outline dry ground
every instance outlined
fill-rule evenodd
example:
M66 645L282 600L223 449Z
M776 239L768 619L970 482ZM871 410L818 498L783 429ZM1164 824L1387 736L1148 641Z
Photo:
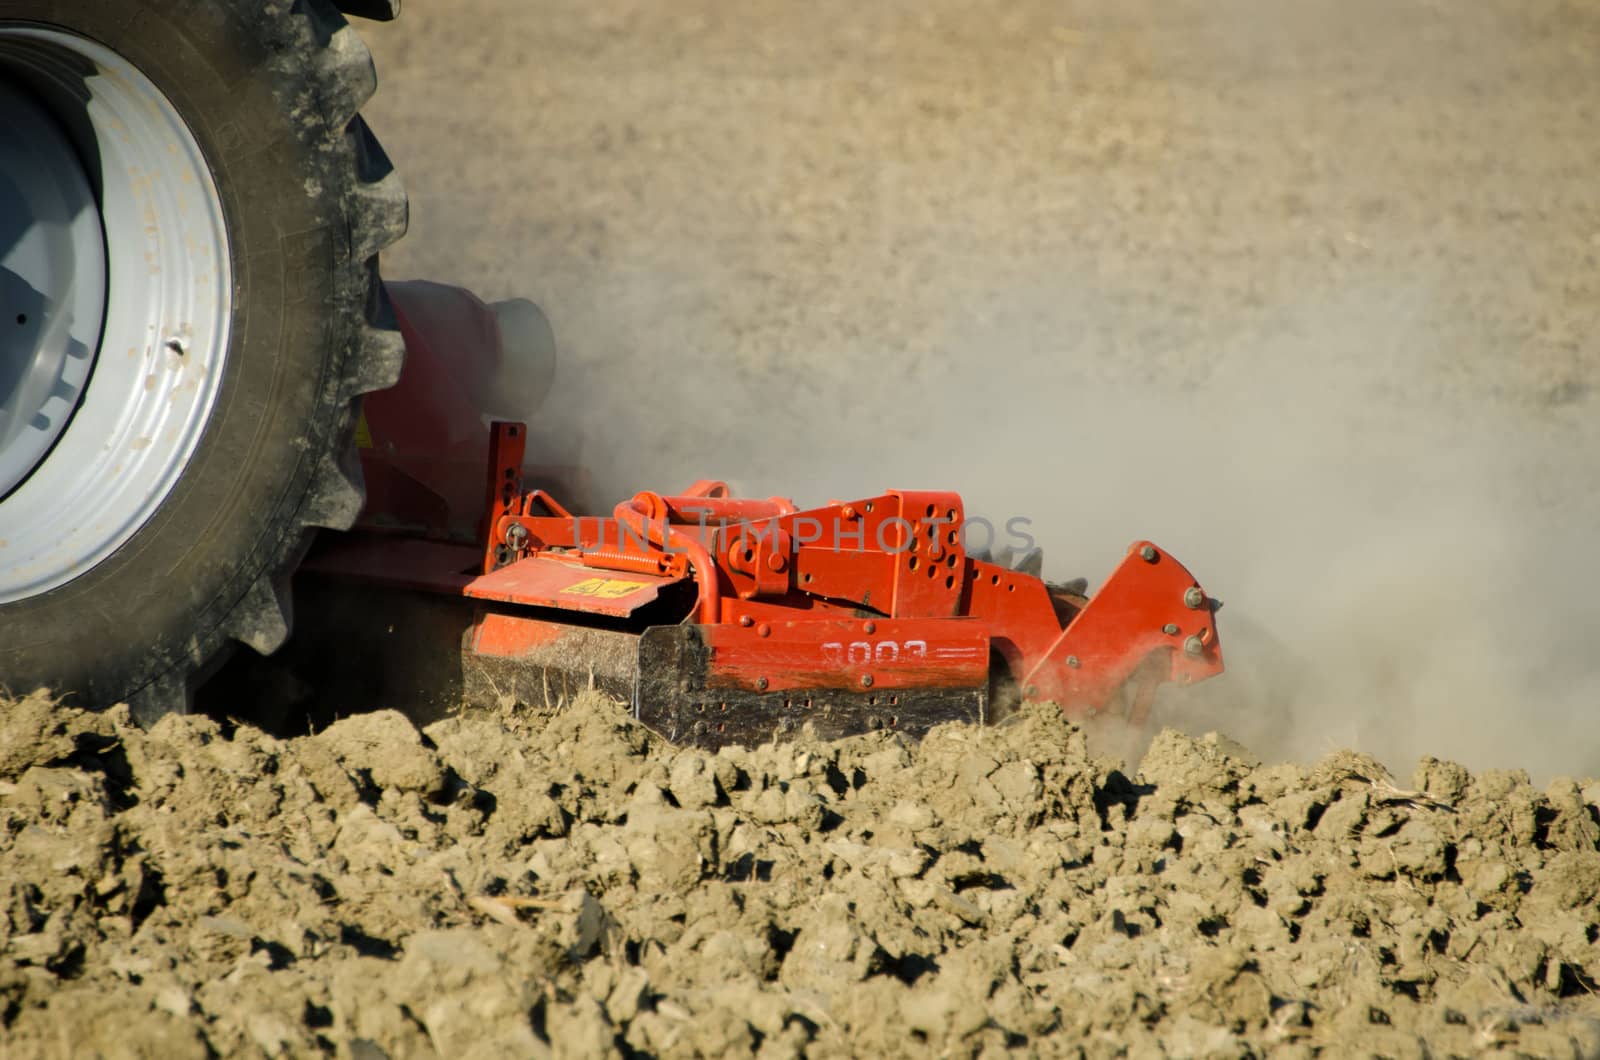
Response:
M363 713L291 742L195 717L166 719L146 735L121 712L89 716L34 698L0 713L0 1050L9 1055L604 1056L1253 1055L1600 1056L1600 782L1529 787L1525 775L1426 761L1401 785L1368 757L1341 751L1313 767L1256 765L1225 741L1162 733L1133 778L1087 753L1083 736L1050 704L1032 706L997 728L944 725L913 747L899 733L708 754L663 746L605 698L587 694L553 715L477 713L417 730L398 712Z

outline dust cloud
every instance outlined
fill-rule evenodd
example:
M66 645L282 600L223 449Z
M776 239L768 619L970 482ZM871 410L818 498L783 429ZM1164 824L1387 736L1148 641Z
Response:
M1163 690L1158 720L1196 734L1219 729L1267 757L1309 761L1340 747L1368 751L1404 776L1421 754L1454 759L1475 768L1523 768L1542 779L1600 772L1600 665L1591 642L1600 625L1600 561L1589 541L1600 507L1580 411L1547 400L1495 401L1470 393L1442 394L1428 364L1428 320L1342 306L1337 316L1320 307L1279 306L1287 322L1201 386L1106 382L1029 341L977 329L929 356L942 370L795 404L783 400L801 384L782 375L710 387L688 376L635 407L625 432L589 436L584 457L608 500L640 486L669 491L702 474L728 478L742 495L790 495L803 506L895 487L958 489L969 511L999 526L1018 516L1045 551L1045 577L1103 579L1132 540L1148 536L1174 552L1225 605L1218 620L1229 673L1203 687ZM1376 364L1367 352L1413 342L1422 355ZM609 380L578 404L585 408L624 404ZM1096 307L1061 303L1062 319Z
M1245 0L1223 6L1009 4L1002 12L951 3L762 10L699 21L670 8L630 8L628 33L576 14L520 20L506 7L494 40L440 50L433 35L462 32L452 19L415 11L379 64L391 76L374 116L413 192L413 228L389 272L462 282L490 298L527 294L549 311L561 350L556 394L534 419L540 454L587 468L601 505L642 487L672 492L698 477L726 477L747 495L785 494L804 504L896 487L960 489L977 515L1029 518L1051 578L1104 578L1130 541L1147 536L1176 553L1226 606L1219 621L1229 674L1159 706L1165 719L1193 732L1218 727L1266 755L1305 758L1348 745L1379 755L1402 774L1421 752L1547 775L1600 772L1600 567L1589 539L1600 515L1599 205L1588 177L1600 163L1589 119L1600 99L1591 61L1600 23L1568 8L1314 3L1289 9ZM519 49L541 60L521 107L465 109L459 72L469 45L493 55ZM461 168L436 146L461 135L462 110L492 163Z

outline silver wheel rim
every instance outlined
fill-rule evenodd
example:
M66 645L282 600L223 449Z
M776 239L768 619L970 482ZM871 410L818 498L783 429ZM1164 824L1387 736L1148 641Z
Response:
M218 397L228 346L232 280L226 230L216 185L194 137L166 96L133 66L100 44L55 28L0 22L0 603L36 596L82 576L128 542L170 495L193 455Z

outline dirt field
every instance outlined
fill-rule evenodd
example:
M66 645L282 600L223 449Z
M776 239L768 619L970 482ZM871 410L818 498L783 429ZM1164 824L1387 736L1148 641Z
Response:
M1005 2L847 3L413 0L400 22L367 30L385 84L367 113L412 190L413 231L384 264L391 277L423 276L543 303L563 346L557 393L534 420L544 459L588 465L603 496L718 474L753 494L819 500L896 486L963 489L970 513L1030 519L1052 577L1099 576L1141 535L1171 547L1219 597L1228 676L1157 707L1166 728L1135 765L1097 756L1051 705L1031 705L1005 726L703 753L664 746L605 698L455 717L417 731L399 700L328 704L343 721L290 741L231 720L169 718L150 732L31 697L0 709L0 1057L722 1055L1600 1056L1600 779L1600 741L1600 572L1589 537L1600 522L1600 192L1596 11L1554 3Z
M1600 782L1555 781L1541 794L1520 773L1479 774L1430 759L1399 786L1369 757L1339 752L1313 767L1253 765L1225 742L1162 733L1133 778L1086 754L1083 736L1046 704L993 729L945 725L916 747L893 735L705 754L662 746L609 701L589 695L547 719L525 712L444 720L421 734L395 712L361 714L289 743L199 718L169 718L146 735L119 715L80 715L37 698L8 708L0 738L0 857L5 865L0 998L7 1055L531 1056L670 1055L1263 1055L1600 1055Z

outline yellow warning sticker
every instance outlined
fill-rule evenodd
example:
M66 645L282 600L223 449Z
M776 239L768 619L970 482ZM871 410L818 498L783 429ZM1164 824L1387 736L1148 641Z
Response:
M574 595L587 596L605 599L617 599L628 595L640 589L648 587L648 583L615 579L591 578L579 582L560 591L562 595Z
M358 448L363 449L374 449L373 439L363 410L358 416L355 434L355 441Z

